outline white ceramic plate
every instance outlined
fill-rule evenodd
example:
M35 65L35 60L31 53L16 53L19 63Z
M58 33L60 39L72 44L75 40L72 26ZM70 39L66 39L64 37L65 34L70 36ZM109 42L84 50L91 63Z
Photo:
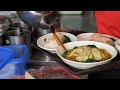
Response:
M40 37L37 41L37 45L41 48L50 52L55 53L56 53L56 49L52 49L46 48L44 47L45 43L44 39L51 36L52 34L51 32L50 34L46 34L46 35ZM63 35L64 35L68 37L69 37L72 42L74 41L78 41L77 37L74 35L69 33L63 32L62 31Z
M81 41L85 41L83 40L89 41L90 36L95 33L83 33L78 35L77 36L78 40ZM119 38L109 35L105 34L101 34L107 37L112 38L116 40L120 39Z
M67 50L74 48L76 46L90 45L94 45L98 47L99 48L104 49L109 52L112 56L113 57L109 59L104 61L99 62L87 63L79 62L71 61L66 59L61 56L64 52L63 49L62 50L60 46L59 46L56 52L57 52L57 54L63 61L64 62L69 65L79 69L85 69L100 65L108 63L114 58L115 58L117 54L117 50L112 46L104 43L92 41L78 41L74 42L70 42L63 45L65 46Z

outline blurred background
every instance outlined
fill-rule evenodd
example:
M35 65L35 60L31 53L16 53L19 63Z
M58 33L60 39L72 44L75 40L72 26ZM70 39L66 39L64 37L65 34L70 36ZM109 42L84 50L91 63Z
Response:
M66 29L66 28L68 29L79 30L87 32L96 32L96 26L94 16L94 11L59 11L61 22L61 27L62 29ZM13 22L19 22L20 20L17 15L16 12L17 11L0 11L0 16L3 15L1 16L6 16L10 17Z

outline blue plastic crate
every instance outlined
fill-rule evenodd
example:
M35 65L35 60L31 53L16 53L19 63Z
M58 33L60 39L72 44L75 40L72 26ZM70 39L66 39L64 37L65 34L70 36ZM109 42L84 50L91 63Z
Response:
M11 61L9 60L11 60L15 57L16 53L14 50L7 48L0 47L0 79L6 79L10 77L14 76L15 67L13 65L11 66L7 64Z
M16 64L26 62L28 59L29 61L29 58L30 54L27 46L25 45L10 45L8 46L3 46L3 48L6 48L14 50L16 54L14 58L11 60L10 59L10 63L12 63Z
M14 72L14 77L18 76L22 76L25 75L26 67L26 63L29 59L29 55L30 57L29 53L28 48L26 45L11 45L7 46L1 46L4 48L13 50L15 52L15 56L10 60L9 61L7 65L6 64L6 68L10 68L9 67L9 65L11 69L12 67L11 73ZM8 64L8 67L7 66Z
M11 59L15 57L16 53L15 51L8 48L6 48L0 47L0 71L7 63L8 65L8 61L9 63Z

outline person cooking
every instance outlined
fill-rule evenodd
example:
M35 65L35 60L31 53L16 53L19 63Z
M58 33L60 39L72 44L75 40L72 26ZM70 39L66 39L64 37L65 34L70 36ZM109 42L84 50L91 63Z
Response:
M118 38L120 38L120 11L95 11L95 17L97 28L97 32L99 33L106 34L117 37ZM112 69L114 70L109 70L96 73L90 74L89 77L91 79L120 79L120 69Z

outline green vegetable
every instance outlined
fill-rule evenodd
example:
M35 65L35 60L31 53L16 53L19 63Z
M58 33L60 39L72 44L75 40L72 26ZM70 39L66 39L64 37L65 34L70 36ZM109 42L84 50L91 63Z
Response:
M87 45L92 48L98 48L94 45Z
M73 49L80 48L77 46L75 46Z
M88 59L84 62L88 63L93 62L98 62L98 61L91 59Z
M63 43L66 43L71 42L70 38L64 35L65 39L64 38Z
M69 51L65 51L62 55L62 57L64 57L65 59L66 53Z

